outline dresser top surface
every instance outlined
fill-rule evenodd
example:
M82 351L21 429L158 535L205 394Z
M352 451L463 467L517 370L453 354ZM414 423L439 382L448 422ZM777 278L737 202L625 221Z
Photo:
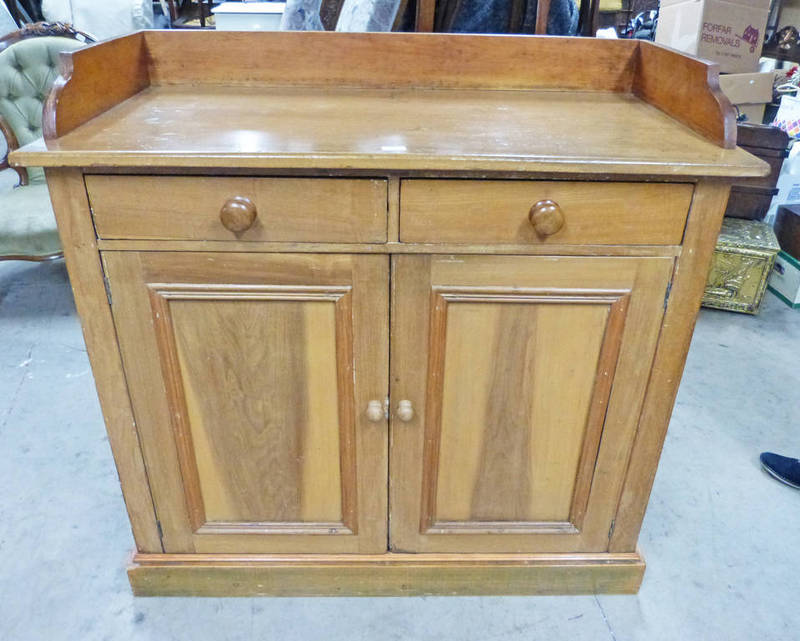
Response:
M763 174L765 164L740 149L723 149L655 107L628 93L551 90L313 88L224 86L218 85L152 85L56 139L31 144L15 153L13 161L25 165L103 167L317 169L335 170L578 173L669 176L754 176Z

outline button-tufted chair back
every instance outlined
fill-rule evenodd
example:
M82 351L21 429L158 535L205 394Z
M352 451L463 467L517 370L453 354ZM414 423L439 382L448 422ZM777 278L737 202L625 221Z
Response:
M83 42L68 38L51 36L23 39L0 51L0 114L5 120L15 135L20 146L28 143L42 136L42 115L44 103L58 73L60 52L74 50L84 46ZM41 168L28 168L29 182L41 182L45 179Z

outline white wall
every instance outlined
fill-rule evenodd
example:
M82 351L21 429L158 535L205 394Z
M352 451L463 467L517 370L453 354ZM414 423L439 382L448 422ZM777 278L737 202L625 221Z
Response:
M0 37L11 31L16 30L16 25L12 18L10 13L4 3L0 3ZM1 153L0 157L2 157Z
M153 24L153 9L151 0L103 0L99 2L95 0L43 0L42 6L43 14L48 21L59 21L71 23L78 29L87 32L100 40L122 35L144 28L151 28Z

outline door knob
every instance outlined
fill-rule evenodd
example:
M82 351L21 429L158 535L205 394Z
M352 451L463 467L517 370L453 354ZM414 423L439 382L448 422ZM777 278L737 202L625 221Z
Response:
M398 404L396 414L399 419L404 422L410 422L414 417L414 410L411 401L407 400L401 400Z
M236 196L227 200L220 210L220 219L223 226L230 231L236 233L240 233L245 231L251 227L255 221L257 216L257 210L255 204L248 198L240 196Z
M385 419L385 413L383 405L380 401L376 400L370 400L367 406L366 413L368 419L372 422L379 422Z
M552 200L546 199L539 201L532 206L529 213L529 220L539 236L544 237L552 235L561 230L565 222L565 217L563 211L559 205Z

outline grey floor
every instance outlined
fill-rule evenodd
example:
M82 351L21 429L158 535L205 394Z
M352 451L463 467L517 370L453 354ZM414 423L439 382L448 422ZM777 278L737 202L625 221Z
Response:
M642 588L637 596L504 598L276 599L134 599L123 570L132 541L63 264L0 263L0 641L121 640L314 640L321 639L498 640L502 639L639 640L747 640L800 638L800 493L775 482L760 470L756 456L764 448L800 456L800 311L791 311L769 294L760 317L702 311L640 543L649 565Z

